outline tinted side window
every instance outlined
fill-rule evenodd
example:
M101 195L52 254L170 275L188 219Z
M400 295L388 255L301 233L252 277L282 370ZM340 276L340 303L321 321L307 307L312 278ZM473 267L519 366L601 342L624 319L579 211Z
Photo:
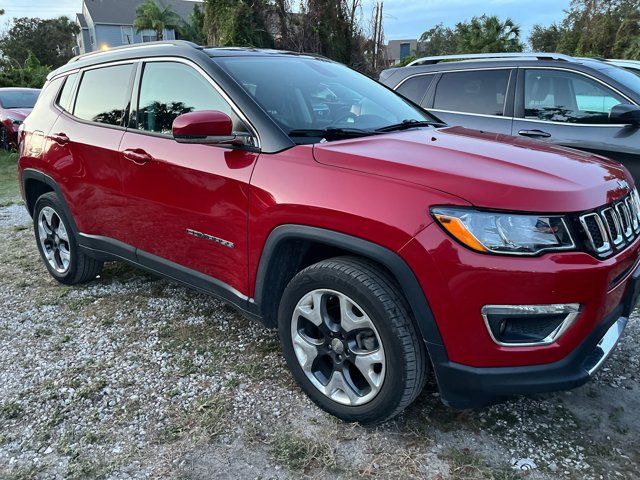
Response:
M133 65L117 65L87 71L83 74L78 91L74 112L75 116L82 119L112 125L121 125L129 102L129 87Z
M437 85L433 109L501 116L503 115L510 74L510 70L481 70L473 71L444 73Z
M396 91L405 97L417 104L420 104L427 90L434 79L434 74L428 75L419 75L408 79L399 86Z
M524 95L525 113L525 118L568 123L591 124L608 124L608 115L613 107L622 103L628 103L625 99L597 81L583 75L565 71L555 70L526 70L525 75L525 91Z
M214 110L221 111L227 114L234 120L234 131L246 131L239 119L235 114L231 107L215 88L196 70L186 65L174 62L151 62L145 65L140 89L138 113L138 129L171 135L173 120L178 116L185 113L204 110Z
M58 99L57 103L60 107L66 111L70 112L72 109L72 94L78 74L74 73L67 76L62 90Z

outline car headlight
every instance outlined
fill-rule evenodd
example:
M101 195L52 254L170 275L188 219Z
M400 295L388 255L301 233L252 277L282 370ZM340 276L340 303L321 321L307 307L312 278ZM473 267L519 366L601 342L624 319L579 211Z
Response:
M436 207L431 210L433 215L442 228L458 241L467 247L478 252L515 255L535 255L545 251L566 250L576 248L563 216L531 215L482 211L467 208L445 207Z

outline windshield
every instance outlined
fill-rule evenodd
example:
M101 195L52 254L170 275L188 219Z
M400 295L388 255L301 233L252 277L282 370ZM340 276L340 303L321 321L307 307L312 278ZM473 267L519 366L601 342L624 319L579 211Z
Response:
M628 70L622 68L612 67L603 70L603 74L604 73L633 91L635 94L640 96L640 76L637 75Z
M229 57L216 59L225 69L256 101L282 129L292 137L309 137L324 138L323 131L335 129L374 134L377 129L408 122L439 122L436 118L411 104L398 95L367 77L337 63L316 58L275 56L271 57Z
M3 108L7 109L22 108L33 108L39 96L39 90L10 90L6 91L0 92L0 102Z

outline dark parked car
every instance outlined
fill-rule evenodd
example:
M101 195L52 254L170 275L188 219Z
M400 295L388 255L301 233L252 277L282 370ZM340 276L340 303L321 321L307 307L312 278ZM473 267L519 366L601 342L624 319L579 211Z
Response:
M32 110L39 96L40 90L36 89L18 88L0 88L0 149L7 150L17 147L17 135L19 127Z
M616 347L640 292L640 198L627 171L620 164L575 150L457 127L445 128L432 116L371 79L325 58L267 50L200 47L182 42L162 42L85 55L52 72L34 110L21 129L19 172L25 204L34 221L35 239L46 268L60 283L71 284L94 280L105 261L122 260L223 298L249 317L278 328L284 355L297 383L319 406L348 421L374 422L394 416L417 397L433 367L443 401L458 408L484 405L514 394L573 388L589 380Z
M597 153L622 162L630 171L636 180L640 178L640 76L606 62L592 59L580 59L558 54L479 54L421 58L406 67L387 70L381 73L380 81L438 116L451 125L459 125L480 130L527 137Z

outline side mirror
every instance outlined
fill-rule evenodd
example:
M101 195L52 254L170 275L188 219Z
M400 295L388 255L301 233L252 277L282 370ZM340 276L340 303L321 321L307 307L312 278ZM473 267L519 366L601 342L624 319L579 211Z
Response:
M612 124L619 124L640 126L640 107L635 105L621 104L613 107L609 115L609 122Z
M202 144L216 144L239 145L244 144L244 135L233 134L233 123L231 117L223 112L210 110L204 110L182 114L175 118L172 125L172 131L174 139L179 143Z

